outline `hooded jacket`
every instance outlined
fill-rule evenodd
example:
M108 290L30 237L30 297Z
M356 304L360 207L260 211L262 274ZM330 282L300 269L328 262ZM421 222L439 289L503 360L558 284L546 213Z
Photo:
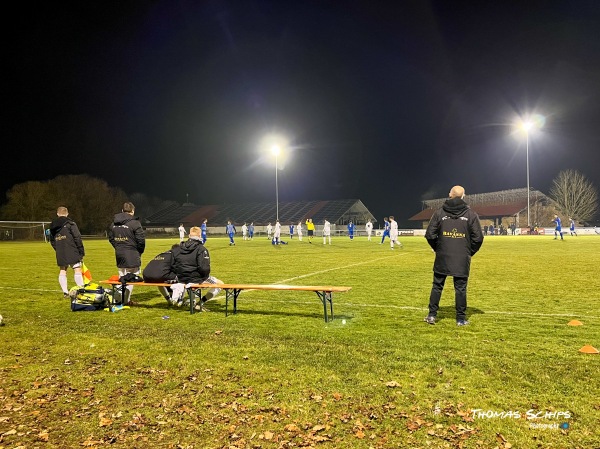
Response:
M109 226L108 233L108 240L115 249L117 268L135 268L141 266L141 256L145 249L145 237L143 229L139 220L128 213L122 212L114 215L114 222Z
M483 242L483 235L478 215L460 198L452 198L447 200L441 208L434 213L425 233L425 237L436 254L433 271L440 274L458 277L469 277L471 257L480 249Z
M143 271L143 278L145 282L165 282L176 281L177 277L173 269L173 250L169 250L158 255L147 264Z
M177 275L178 281L182 283L203 283L210 275L210 258L208 250L202 244L200 240L191 238L180 245L178 249L173 250L174 266L174 270Z
M57 266L64 267L78 263L83 259L85 253L80 232L75 222L69 218L64 216L60 216L51 223L50 228L50 242L56 253Z

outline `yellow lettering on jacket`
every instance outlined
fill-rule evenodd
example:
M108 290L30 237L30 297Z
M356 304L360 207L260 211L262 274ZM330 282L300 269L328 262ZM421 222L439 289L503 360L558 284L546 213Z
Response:
M56 241L58 241L65 240L67 237L63 235L56 235L55 240Z
M124 242L128 241L128 237L115 237L114 241Z
M455 228L451 231L443 231L442 235L445 237L457 239L458 238L466 238L466 234L464 233L458 232L456 228Z

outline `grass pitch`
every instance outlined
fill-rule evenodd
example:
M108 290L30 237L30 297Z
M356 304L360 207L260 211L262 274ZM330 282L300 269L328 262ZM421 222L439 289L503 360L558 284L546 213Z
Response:
M226 239L212 238L208 240L214 275L226 282L352 286L352 291L334 296L335 321L324 323L322 306L316 295L306 292L242 292L238 315L225 317L223 296L207 304L211 312L191 315L186 310L169 307L154 288L134 288L135 307L119 312L71 312L58 287L54 251L45 243L0 243L0 311L6 324L0 328L0 448L18 447L231 448L311 447L436 448L590 448L599 446L600 402L600 356L577 352L584 344L600 348L600 237L584 236L557 241L547 236L489 236L473 261L469 289L469 327L455 327L452 281L448 280L436 326L425 324L434 255L422 237L403 238L404 248L391 251L388 244L336 237L331 246L322 244L322 238L273 247L265 237L228 246ZM96 281L116 273L113 250L107 241L85 241L87 263ZM177 241L173 240L148 240L145 262ZM584 326L566 326L571 319L581 320Z

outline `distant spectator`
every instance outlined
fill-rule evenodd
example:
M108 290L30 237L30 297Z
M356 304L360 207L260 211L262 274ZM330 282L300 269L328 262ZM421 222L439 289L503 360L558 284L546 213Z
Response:
M331 244L331 227L330 222L326 219L324 219L323 232L323 242L324 246L327 242L327 238L330 246Z
M368 219L366 224L365 226L366 234L367 232L368 241L371 241L372 232L373 228L373 225L370 219Z
M182 243L185 239L185 235L186 231L184 227L183 223L181 223L178 229L179 233L180 243Z
M252 240L253 238L255 227L252 221L248 227L248 231L249 239Z

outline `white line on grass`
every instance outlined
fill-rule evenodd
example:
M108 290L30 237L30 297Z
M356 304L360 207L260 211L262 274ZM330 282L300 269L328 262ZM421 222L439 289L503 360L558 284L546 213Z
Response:
M541 313L529 312L484 310L484 314L497 314L519 316L556 317L575 317L600 318L600 316L591 315L587 315L584 313L561 314ZM335 306L344 306L361 308L384 308L404 310L427 311L427 307L401 306L397 306L389 304L384 305L374 304L348 303L336 302ZM280 300L270 300L252 299L252 302L265 303L271 303L275 302L279 303L308 304L314 304L314 301Z
M329 272L348 268L366 264L382 260L383 258L387 258L394 257L397 255L403 255L401 254L395 254L391 255L352 264L340 267L336 267L314 272L301 275L290 278L277 281L273 282L274 285L283 284L291 281ZM244 293L255 291L255 289L248 289L240 292L240 296ZM221 294L220 296L213 298L215 299L224 298Z
M278 281L275 282L275 284L279 284L291 281L329 272L348 268L362 265L367 264L389 258L394 257L398 255L404 255L401 253L395 253L397 254L376 258L378 259L373 259L344 266L331 268L324 270L309 273Z
M508 311L484 310L484 314L498 314L502 315L550 317L575 317L600 318L600 316L592 315L586 315L585 313L559 314L527 312ZM386 305L377 304L351 303L343 302L335 302L336 306L342 306L364 308L386 308L404 310L426 311L428 307L402 306L398 306L387 303ZM0 290L32 291L43 292L53 292L51 293L61 292L60 290L44 289L35 289L19 287L10 287L0 286ZM252 302L265 303L271 303L275 302L301 304L314 304L314 301L281 300L269 300L253 299ZM223 294L211 299L211 301L224 298ZM298 278L311 276L313 274L309 274L296 277ZM286 282L295 278L285 280L279 282ZM335 269L329 269L321 272L331 271ZM249 292L253 290L246 290L243 292ZM373 261L371 261L361 263L368 263Z
M62 292L62 290L52 289L37 289L18 287L10 287L0 286L0 290L3 289L9 290L28 291L48 292L52 292L54 293L58 292Z

